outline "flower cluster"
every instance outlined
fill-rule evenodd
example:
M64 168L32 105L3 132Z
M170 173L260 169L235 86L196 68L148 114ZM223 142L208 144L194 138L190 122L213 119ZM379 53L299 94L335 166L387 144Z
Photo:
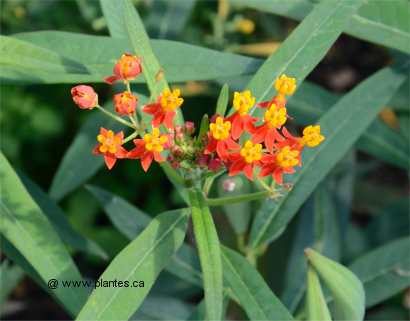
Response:
M114 113L105 109L98 104L98 96L91 86L79 85L73 88L71 92L74 102L82 109L99 109L109 116L132 129L132 133L126 138L123 131L116 133L102 127L97 137L97 144L94 150L94 154L103 156L107 166L110 170L118 159L138 159L144 171L148 170L153 161L160 163L167 161L184 176L194 172L205 174L226 169L230 176L242 173L252 181L256 175L259 179L271 175L277 184L283 184L283 174L293 174L296 166L301 166L301 152L306 147L315 147L324 140L319 124L305 127L301 137L293 136L285 126L289 117L286 105L286 97L292 95L297 87L295 79L282 75L273 83L277 93L271 100L257 104L255 98L249 90L233 93L232 112L229 116L215 115L209 121L207 117L203 118L199 134L195 137L195 125L191 122L186 122L182 125L175 123L176 114L184 101L179 89L165 89L153 101L138 108L139 99L131 90L130 81L135 79L142 71L140 58L126 53L114 64L113 75L104 79L110 84L121 79L127 90L113 95ZM138 116L142 113L149 115L150 124L145 124ZM263 117L255 117L251 115L256 108L262 109ZM124 145L132 142L134 146L126 150Z

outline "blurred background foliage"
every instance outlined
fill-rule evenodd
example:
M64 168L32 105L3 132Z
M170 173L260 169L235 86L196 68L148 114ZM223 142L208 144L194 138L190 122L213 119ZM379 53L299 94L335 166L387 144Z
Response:
M12 165L23 172L47 191L59 164L70 143L90 115L79 111L72 102L70 94L71 85L30 85L18 86L1 84L0 105L1 149ZM187 1L134 0L151 38L171 39L220 50L265 58L275 50L298 23L292 20L254 10L230 6L227 1ZM348 262L372 248L396 237L408 234L409 192L408 172L356 150L340 166L353 173L354 184L352 208L352 219L348 222L343 245L342 262ZM56 30L98 35L108 35L107 27L97 0L1 0L1 34L6 35L29 31ZM343 34L307 79L335 93L345 93L364 79L390 62L398 54L390 50ZM152 215L171 208L177 208L183 203L156 163L145 175L136 162L123 161L110 172L102 170L90 180L90 184L97 185L123 197ZM110 223L88 191L82 188L63 199L62 206L74 228L98 243L113 257L128 241ZM285 264L292 253L292 241L298 236L298 226L305 216L299 215L291 224L287 232L269 247L267 255L259 263L265 278L276 293L281 293L285 279L281 276L289 267ZM212 114L221 84L214 82L188 82L180 84L185 100L183 107L185 118L194 120L197 125L204 112ZM379 118L390 128L409 141L410 126L409 103L409 82L407 81ZM405 305L410 306L410 296L408 291L406 296L400 295L371 310L368 319L406 319ZM162 294L168 289L173 296L196 298L199 290L172 282L166 272L160 280ZM46 312L30 303L33 319L51 318L61 318L65 315L45 294L40 300L50 306ZM97 277L107 263L79 253L76 258L86 275ZM242 230L247 221L230 226L222 215L215 215L222 243L230 244L234 242L232 230ZM27 279L12 293L15 298L27 297L27 293L44 293ZM112 92L110 86L99 84L96 88L102 102L110 99ZM216 211L249 211L256 204L245 204L234 208L217 208ZM225 193L223 177L213 193ZM395 215L396 221L392 222L386 215ZM249 190L250 186L243 186L243 191ZM269 264L274 258L275 265ZM233 308L233 313L241 313Z

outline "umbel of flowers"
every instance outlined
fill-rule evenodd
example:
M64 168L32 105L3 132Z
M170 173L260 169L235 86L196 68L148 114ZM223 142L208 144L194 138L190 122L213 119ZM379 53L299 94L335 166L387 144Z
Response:
M130 82L140 75L142 71L141 61L139 57L126 53L119 58L113 69L113 75L104 79L109 84L121 80L125 86L125 91L113 95L114 112L109 111L98 105L98 96L92 87L84 85L75 86L71 91L74 102L80 109L92 109L96 108L132 130L126 138L123 131L116 133L109 129L101 128L97 136L97 144L93 151L97 155L103 156L108 169L112 169L118 159L138 160L144 171L148 170L153 161L160 163L167 161L185 177L193 173L202 173L204 178L209 172L228 171L230 177L242 173L250 180L271 176L278 185L283 184L283 174L293 174L296 166L302 166L301 153L305 147L311 148L320 144L326 138L321 134L319 125L310 125L303 129L302 136L293 136L285 126L289 117L286 105L287 97L295 92L296 80L283 74L273 83L277 93L271 100L257 104L255 98L249 90L234 93L232 105L233 112L228 116L214 114L209 121L206 114L201 124L199 133L195 136L195 128L193 122L187 122L183 125L175 125L174 120L178 110L184 102L179 89L165 89L154 101L138 108L139 98L131 91ZM262 108L264 117L252 117L253 108ZM150 124L143 123L139 116L142 112L150 115Z

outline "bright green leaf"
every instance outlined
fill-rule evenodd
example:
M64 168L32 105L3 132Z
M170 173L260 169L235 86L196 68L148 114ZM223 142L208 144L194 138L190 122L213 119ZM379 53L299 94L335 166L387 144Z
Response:
M365 309L365 295L362 283L360 281L350 270L343 266L308 248L305 252L309 262L317 272L332 294L334 299L334 319L339 320L363 320Z
M36 203L32 199L16 174L2 153L0 153L0 169L1 183L0 214L2 223L0 227L1 234L11 243L32 266L46 284L50 279L65 280L83 280L76 266L51 224ZM68 311L74 315L78 312L85 301L87 296L86 288L69 288L59 287L53 291L55 296L62 302Z
M194 233L199 255L203 275L205 298L206 312L208 320L220 320L222 316L223 302L223 288L222 265L219 240L215 226L209 209L206 205L201 191L194 190L190 190L189 195L192 212L192 218Z
M217 101L216 110L215 114L219 115L224 116L228 105L229 95L229 86L226 84L224 84L221 90Z
M107 287L101 287L94 290L78 316L76 320L108 320L106 319L124 320L130 318L142 303L162 269L163 269L171 257L182 244L184 239L187 225L188 214L188 210L176 210L162 213L156 217L140 235L118 254L100 277L99 280L116 280L129 281L130 285L139 280L144 282L144 287L132 288L134 287L119 287L115 288Z
M314 321L332 321L322 290L319 279L316 273L310 266L307 271L307 288L306 303L307 319Z
M224 265L224 278L227 284L232 290L234 294L238 299L240 304L245 310L250 320L294 320L291 315L271 290L257 270L241 255L226 247L222 247L222 257Z

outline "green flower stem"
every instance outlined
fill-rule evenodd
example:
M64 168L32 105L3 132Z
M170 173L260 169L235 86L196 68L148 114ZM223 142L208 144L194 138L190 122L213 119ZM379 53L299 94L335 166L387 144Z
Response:
M124 144L137 137L138 136L138 132L136 131L124 139L122 143Z
M160 163L160 165L168 177L175 185L179 185L184 186L186 185L186 183L184 179L181 175L179 175L177 171L173 168L171 166L168 162L162 162L164 163Z
M223 286L222 263L220 248L220 244L215 226L209 209L206 205L203 193L199 188L191 188L189 191L189 200L191 205L194 233L199 255L203 277L205 298L205 303L207 320L221 320L223 307Z
M137 129L133 124L106 110L102 107L99 105L97 105L96 108L100 110L102 112L108 116L124 125L134 129Z
M208 206L218 206L243 202L257 200L269 197L271 195L271 191L261 191L259 192L251 193L247 194L234 196L218 198L210 198L206 199L206 202Z

